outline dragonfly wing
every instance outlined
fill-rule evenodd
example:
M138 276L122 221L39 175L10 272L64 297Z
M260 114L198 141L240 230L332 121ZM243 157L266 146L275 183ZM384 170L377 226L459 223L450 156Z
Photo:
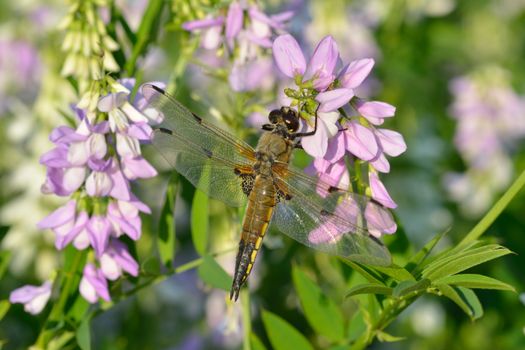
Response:
M271 223L280 231L309 247L366 264L386 266L391 264L391 257L388 250L381 241L370 234L367 225L367 219L372 215L385 215L384 220L392 219L390 212L379 204L366 197L358 195L348 191L337 189L318 179L307 175L291 168L276 167L275 176L276 185L284 195L278 204Z
M150 106L164 115L164 122L155 129L152 143L166 161L170 167L185 177L197 188L201 190L211 197L222 201L231 206L241 206L247 201L244 189L249 185L253 171L252 166L255 159L253 149L245 143L237 140L225 131L200 119L162 90L154 85L146 84L142 91Z
M157 86L150 84L145 84L142 88L142 92L149 106L161 113L164 117L160 127L171 131L175 133L185 141L190 141L194 144L198 144L200 148L213 152L214 156L221 157L227 159L236 164L247 165L251 165L255 160L255 152L251 146L244 142L236 138L226 131L202 119L190 111L171 96Z

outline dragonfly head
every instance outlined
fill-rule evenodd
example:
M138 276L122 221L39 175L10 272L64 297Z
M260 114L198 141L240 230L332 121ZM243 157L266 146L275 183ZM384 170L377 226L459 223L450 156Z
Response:
M280 126L284 126L289 133L293 133L297 131L299 127L299 118L297 113L295 110L288 107L281 107L280 109L272 110L270 113L268 118L274 129Z

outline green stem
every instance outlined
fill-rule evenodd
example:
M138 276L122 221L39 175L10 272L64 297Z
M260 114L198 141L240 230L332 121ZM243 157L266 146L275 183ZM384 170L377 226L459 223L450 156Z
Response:
M80 268L86 257L86 252L79 252L73 256L74 258L69 270L62 270L57 279L63 287L60 288L61 292L58 300L54 304L52 309L44 324L35 344L37 348L45 349L49 341L49 336L54 334L46 331L49 327L50 323L54 322L59 323L63 318L66 313L64 310L68 299L71 295L71 292L75 286L74 284L76 279L76 273Z
M163 0L151 0L145 12L141 23L137 32L137 40L132 50L132 53L129 59L126 63L126 71L128 76L134 76L136 69L136 62L146 51L148 46L151 42L155 35L156 28L158 25L164 2Z
M250 340L251 328L250 302L250 294L247 288L243 288L241 291L242 314L243 324L243 350L251 350Z
M476 240L481 236L496 219L502 212L522 188L525 184L525 169L520 175L502 196L488 212L476 225L463 239L456 248L460 249L467 244Z

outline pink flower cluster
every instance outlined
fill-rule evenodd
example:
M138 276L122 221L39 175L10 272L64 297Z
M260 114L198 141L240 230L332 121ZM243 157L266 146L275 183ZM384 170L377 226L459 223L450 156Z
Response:
M188 31L201 33L201 47L210 50L219 49L223 44L233 63L228 79L233 91L250 91L272 84L265 84L272 75L272 64L268 54L264 54L272 45L272 38L275 32L284 30L284 23L292 17L293 13L289 11L269 16L262 12L256 3L249 5L234 0L225 11L225 15L220 15L199 20L190 21L183 24L183 28Z
M86 264L80 286L80 292L85 299L93 304L100 298L110 301L107 280L116 280L125 272L137 277L139 270L138 265L119 238L125 234L134 241L141 237L141 219L139 213L151 213L150 208L139 200L131 191L130 182L139 178L150 178L158 173L141 155L140 142L151 141L152 129L149 124L160 122L159 115L148 115L138 110L147 104L139 94L133 105L129 101L129 95L134 81L126 80L112 87L117 91L101 97L98 102L98 113L93 116L87 114L82 110L76 110L80 123L75 129L68 126L59 126L51 132L50 139L56 146L41 156L41 163L47 167L47 176L42 188L43 193L72 197L67 203L39 222L38 227L42 229L51 229L55 234L55 247L60 250L71 244L78 250L92 248L99 267L92 263Z
M299 111L313 99L318 105L317 111L318 123L316 133L301 140L302 146L307 153L316 158L306 171L318 175L327 182L339 187L349 187L350 177L344 156L354 161L368 162L368 185L372 198L387 208L395 208L396 204L379 178L378 172L387 173L391 170L386 156L398 156L406 150L406 145L401 134L395 131L377 127L384 123L385 118L394 117L395 107L381 101L366 101L355 96L355 92L372 70L375 60L368 58L353 61L343 66L340 70L336 69L340 59L337 44L331 36L326 37L317 45L308 63L296 40L290 34L278 36L273 44L273 55L279 70L288 77L293 78L298 89L287 95L292 98L291 105L298 106ZM305 123L302 131L313 131L314 124L313 118ZM396 230L395 225L385 225L389 228L380 233L392 233Z

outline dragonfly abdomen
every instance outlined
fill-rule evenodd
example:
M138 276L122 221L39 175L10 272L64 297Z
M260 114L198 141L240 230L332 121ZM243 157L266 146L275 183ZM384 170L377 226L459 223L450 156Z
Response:
M237 300L240 288L245 282L251 272L254 263L271 219L276 203L276 193L272 178L260 175L256 177L253 188L248 199L248 203L243 222L242 229L241 239L239 243L239 248L236 260L236 264L230 298Z

